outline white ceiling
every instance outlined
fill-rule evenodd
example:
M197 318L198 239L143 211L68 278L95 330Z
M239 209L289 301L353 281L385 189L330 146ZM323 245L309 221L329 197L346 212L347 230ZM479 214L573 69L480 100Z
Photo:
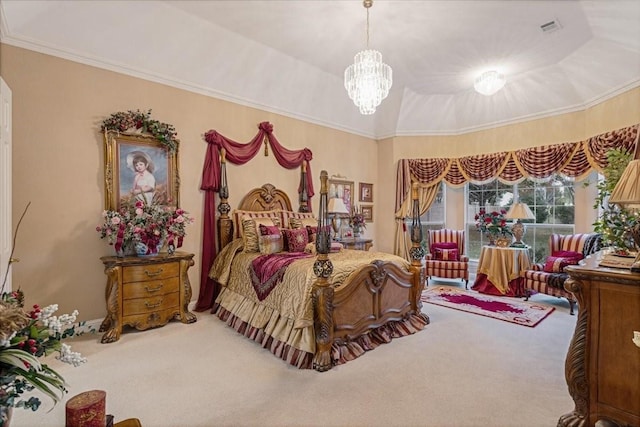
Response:
M373 116L361 116L346 94L343 84L343 71L353 60L354 54L365 47L366 11L360 0L214 1L38 1L0 0L0 34L3 42L224 99L375 138L402 135L454 134L583 109L640 85L640 0L550 1L431 1L375 0L370 12L370 47L382 52L383 60L393 68L394 82L389 95ZM508 82L502 91L488 98L472 89L475 76L491 68L505 73ZM540 26L553 20L560 24L561 29L543 34ZM154 106L131 106L142 109Z

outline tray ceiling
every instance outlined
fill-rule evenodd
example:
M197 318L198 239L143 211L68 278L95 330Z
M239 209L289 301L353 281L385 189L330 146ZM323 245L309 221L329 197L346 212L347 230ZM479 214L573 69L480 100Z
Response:
M361 116L346 94L343 84L343 71L353 60L354 54L365 47L366 12L360 0L338 1L36 1L0 0L2 42L193 91L374 138L404 135L455 134L588 108L610 97L640 85L640 0L556 1L429 1L375 0L370 12L370 47L381 51L384 61L393 68L394 82L389 95L373 116ZM508 77L504 89L489 98L473 91L473 78L487 69L498 69ZM540 27L553 21L559 29L545 33Z

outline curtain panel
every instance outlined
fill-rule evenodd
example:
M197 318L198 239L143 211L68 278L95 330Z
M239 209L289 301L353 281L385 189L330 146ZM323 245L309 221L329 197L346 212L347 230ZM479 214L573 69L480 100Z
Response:
M312 152L307 148L299 150L289 150L282 146L273 133L273 125L268 122L261 122L258 126L258 133L247 143L236 142L224 136L213 130L206 132L204 138L208 145L203 168L201 188L205 193L202 253L200 276L200 291L195 310L202 311L211 308L219 291L218 286L208 275L212 264L217 254L216 237L216 218L215 193L219 192L221 183L221 166L220 151L224 147L226 160L237 165L245 164L259 152L263 142L270 145L276 159L281 166L288 169L300 167L306 161L306 182L299 185L298 192L301 193L304 185L309 201L308 205L311 210L311 199L314 195L313 184L313 176L311 169Z
M407 214L401 209L409 198L412 182L418 182L423 187L435 187L443 181L448 185L455 188L464 186L467 182L484 183L497 179L508 184L515 184L527 178L540 180L550 177L554 172L580 180L594 170L601 172L607 163L606 152L616 148L632 152L638 143L640 124L638 124L589 138L585 141L564 143L503 152L455 158L438 158L402 159L398 162L397 171L395 211L396 209L396 254L402 256L402 241L407 239L400 236L404 231L399 228L401 213ZM432 204L421 204L421 216Z

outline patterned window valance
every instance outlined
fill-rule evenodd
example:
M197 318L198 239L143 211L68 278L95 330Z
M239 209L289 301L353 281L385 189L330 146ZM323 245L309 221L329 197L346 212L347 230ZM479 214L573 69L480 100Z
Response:
M479 182L486 182L497 178L504 183L515 183L525 178L544 179L557 172L578 179L584 177L593 169L601 172L606 164L606 153L615 148L621 148L632 152L638 139L639 124L593 137L585 141L567 143L536 147L512 151L455 158L402 159L408 163L412 181L417 181L424 185L429 186L444 180L449 186L460 187L468 181Z
M584 141L549 145L512 151L455 158L400 159L398 166L398 179L404 181L397 183L396 211L401 206L408 194L412 182L418 182L423 186L432 186L444 180L449 186L460 187L469 182L484 183L496 179L506 183L517 183L526 178L539 179L549 178L554 172L580 180L593 170L602 171L607 162L606 153L615 148L625 149L631 153L638 142L640 125L635 125L592 137Z

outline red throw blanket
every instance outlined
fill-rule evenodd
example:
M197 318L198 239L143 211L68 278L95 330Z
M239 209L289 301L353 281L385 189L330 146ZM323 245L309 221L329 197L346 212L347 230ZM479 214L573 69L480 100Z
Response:
M282 253L262 255L253 260L251 266L251 274L252 284L259 300L264 300L275 287L275 286L281 282L288 266L296 260L314 256L303 252L295 252L293 253Z

